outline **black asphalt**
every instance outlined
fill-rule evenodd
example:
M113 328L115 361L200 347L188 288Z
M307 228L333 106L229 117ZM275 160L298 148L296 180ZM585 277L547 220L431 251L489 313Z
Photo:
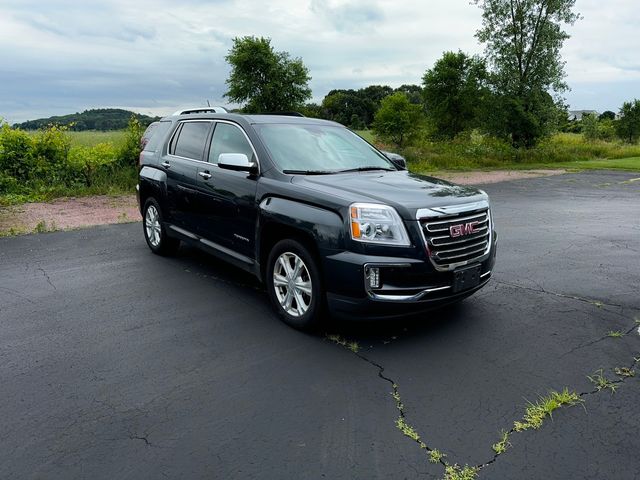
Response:
M250 277L193 249L183 248L176 259L153 256L144 243L140 223L0 239L0 479L56 478L361 479L443 478L443 466L429 463L425 450L395 428L398 415L390 381L397 384L407 420L428 446L444 452L449 463L483 465L495 458L491 445L523 415L527 402L564 387L584 394L582 406L561 408L537 430L511 434L508 451L480 471L479 479L640 479L640 363L637 376L620 381L612 369L633 366L640 353L640 338L634 318L640 319L640 179L640 174L596 172L508 182L486 186L499 231L498 256L493 279L485 289L460 304L421 318L381 323L344 323L331 326L330 332L360 344L358 355L320 335L307 335L288 328L271 313L264 291ZM596 391L587 378L599 369L618 384L616 392ZM607 337L609 330L626 332L623 338Z

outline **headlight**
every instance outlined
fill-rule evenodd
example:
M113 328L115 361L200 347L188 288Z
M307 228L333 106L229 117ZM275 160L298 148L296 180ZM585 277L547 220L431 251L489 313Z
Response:
M410 244L407 232L401 219L395 209L389 206L380 204L356 203L350 206L350 227L352 239L357 241L400 246L409 246Z

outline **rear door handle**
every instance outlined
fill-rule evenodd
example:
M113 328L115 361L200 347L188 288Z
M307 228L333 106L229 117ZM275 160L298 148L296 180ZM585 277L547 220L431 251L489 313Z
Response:
M203 179L208 180L213 176L208 172L206 171L201 171L197 173L199 174L198 175L202 177Z
M171 165L168 161L164 161L161 165L163 167L168 169L172 166Z

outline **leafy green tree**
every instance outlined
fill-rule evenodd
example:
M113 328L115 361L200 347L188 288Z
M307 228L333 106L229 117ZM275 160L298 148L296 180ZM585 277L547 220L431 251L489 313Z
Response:
M428 116L438 137L452 138L464 130L478 126L478 115L484 100L488 93L487 82L487 73L483 60L475 56L469 56L460 51L456 52L445 52L430 70L427 70L423 77L423 92L426 110Z
M380 108L375 115L375 117L372 127L377 136L386 141L390 141L396 145L402 147L415 138L424 124L424 116L421 106L410 103L406 93L398 92L384 98L381 102Z
M597 118L600 120L615 120L616 116L616 114L612 111L608 111L608 110L604 112Z
M620 114L621 118L617 121L616 128L619 137L623 140L629 143L637 143L640 138L640 100L636 99L633 101L624 103L620 110Z
M574 10L576 0L473 0L483 11L483 23L476 35L485 46L486 55L493 74L494 89L501 102L511 106L504 119L513 122L513 129L507 124L500 129L509 134L514 145L527 147L535 145L539 138L552 132L556 126L547 122L558 118L560 94L568 89L565 79L564 63L559 54L564 42L569 36L564 29L565 25L572 25L581 17ZM552 93L553 102L548 101L547 93Z
M423 88L418 85L408 84L404 84L394 90L394 92L402 92L406 94L411 104L423 104Z
M228 90L224 96L234 103L245 103L244 110L248 112L259 113L296 110L303 105L305 101L311 98L311 91L308 85L310 80L309 71L300 58L291 58L288 52L276 52L271 45L271 39L260 37L247 36L233 39L233 45L225 59L231 65L231 72L227 82Z
M582 131L583 135L586 140L597 140L599 137L599 124L598 117L594 114L585 114L582 118Z

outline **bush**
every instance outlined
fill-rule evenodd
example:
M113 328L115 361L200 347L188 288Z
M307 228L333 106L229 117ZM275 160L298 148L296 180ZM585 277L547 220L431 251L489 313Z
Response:
M26 201L41 201L60 196L131 192L137 180L137 161L139 153L139 143L143 128L135 118L130 121L124 144L116 146L112 143L101 143L91 147L71 145L71 140L66 127L51 125L33 135L5 124L0 124L0 204L20 203Z

